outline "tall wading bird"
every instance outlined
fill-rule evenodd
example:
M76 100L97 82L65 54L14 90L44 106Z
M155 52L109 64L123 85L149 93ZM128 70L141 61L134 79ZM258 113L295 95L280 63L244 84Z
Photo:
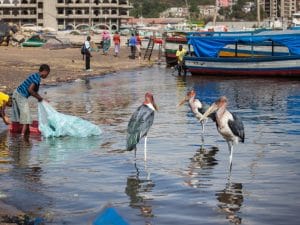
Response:
M200 121L202 128L202 142L204 138L204 136L203 138L204 132L204 130L205 120L202 119L205 112L209 107L209 105L201 102L200 100L195 98L196 96L196 92L193 90L191 90L187 92L187 94L181 101L178 105L179 106L183 105L184 103L188 101L189 103L189 105L195 117ZM209 117L214 121L215 121L215 114L213 113L208 116Z
M156 105L152 94L148 92L145 95L145 99L142 105L138 107L138 108L133 114L128 124L127 131L127 149L128 151L135 150L135 157L136 155L136 146L143 137L144 137L144 159L146 162L147 158L147 134L154 121L154 112L157 111L157 105Z
M236 114L230 112L226 109L228 104L228 99L224 96L222 96L209 107L200 120L201 121L208 117L211 114L215 112L215 114L216 120L215 120L218 131L223 137L227 142L230 154L230 170L232 165L233 150L233 146L234 144L238 144L239 141L243 143L244 143L244 136L245 138L243 122L241 120Z

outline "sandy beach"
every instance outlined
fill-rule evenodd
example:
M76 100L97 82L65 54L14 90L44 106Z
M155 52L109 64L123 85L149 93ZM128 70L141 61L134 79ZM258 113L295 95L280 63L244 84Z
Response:
M44 63L49 64L51 68L51 72L47 79L42 80L42 84L56 84L60 82L69 82L80 78L96 76L126 70L133 70L142 67L151 66L150 62L137 59L133 60L128 57L130 49L122 46L119 57L114 57L112 47L108 55L103 55L101 50L98 52L92 52L91 67L93 71L87 72L84 70L85 64L79 48L72 48L52 50L48 49L40 48L4 47L0 47L0 91L11 92L31 73L38 71L40 64ZM0 201L0 225L17 224L23 224L25 214L14 207L6 204ZM153 60L157 59L156 54L153 54Z
M49 64L51 68L51 72L47 79L43 80L41 84L54 84L58 82L62 82L71 81L80 78L100 75L125 70L132 70L140 67L149 66L149 62L137 59L133 60L128 57L130 49L126 47L121 48L121 53L118 58L113 56L113 49L111 48L108 55L103 55L101 50L98 52L92 52L91 67L93 71L87 73L84 69L86 63L83 59L79 48L72 48L52 50L40 48L0 47L0 66L1 70L0 75L0 91L11 91L17 87L29 74L38 71L39 65L44 63ZM155 53L153 59L155 59Z

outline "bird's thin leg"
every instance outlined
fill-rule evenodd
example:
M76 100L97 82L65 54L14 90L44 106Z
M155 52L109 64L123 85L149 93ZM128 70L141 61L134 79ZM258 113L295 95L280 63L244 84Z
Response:
M230 154L229 162L230 164L230 168L232 165L233 151L233 143L230 141L228 141L228 146Z
M202 128L202 132L201 136L202 140L202 143L204 143L204 122L203 121L201 122Z
M144 141L144 161L148 160L147 159L147 136L145 136Z

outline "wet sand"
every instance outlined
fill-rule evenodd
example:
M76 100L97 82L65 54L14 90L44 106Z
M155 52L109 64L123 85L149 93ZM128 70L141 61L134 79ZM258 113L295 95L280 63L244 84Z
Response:
M72 48L52 50L41 48L2 47L1 45L0 50L0 91L11 92L29 75L34 72L38 71L40 65L44 63L49 64L51 69L51 72L47 79L42 80L42 84L56 84L60 82L66 82L75 80L81 78L97 76L114 72L128 70L133 70L140 67L151 66L150 62L137 59L133 60L128 57L130 50L128 47L122 47L120 53L119 57L113 57L113 48L111 48L108 55L103 55L101 51L92 53L91 64L93 71L87 72L84 70L85 64L79 48ZM12 206L7 205L0 201L0 225L9 224L16 224L15 220L18 223L24 219L24 213ZM156 60L158 55L154 53L152 59Z
M101 50L98 52L92 52L91 67L94 71L88 72L84 71L85 66L85 62L83 59L79 48L72 48L52 50L41 48L31 48L9 47L0 47L0 91L12 91L30 74L37 71L40 65L44 63L49 64L51 68L51 72L47 79L43 80L41 84L55 84L58 82L62 82L71 81L80 78L100 75L125 70L131 70L145 66L149 66L149 62L137 59L133 60L128 57L130 50L128 47L122 47L120 57L113 57L113 48L111 48L108 55L103 55ZM156 55L154 52L152 59L157 59Z

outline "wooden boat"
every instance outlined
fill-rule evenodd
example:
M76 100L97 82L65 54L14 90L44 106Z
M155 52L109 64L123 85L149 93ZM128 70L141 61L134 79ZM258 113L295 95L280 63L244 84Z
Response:
M300 76L300 33L291 33L289 34L272 32L268 34L260 34L249 36L245 36L209 37L211 38L190 36L189 39L189 43L193 46L196 56L192 57L189 56L185 57L185 62L187 70L192 74L213 75L226 75L267 76ZM255 45L267 47L269 46L269 52L265 55L257 55L255 50L251 56L242 57L237 54L239 44L247 45L253 49ZM219 52L227 45L234 45L236 54L234 56L226 57L220 57ZM274 51L276 50L275 46L285 47L289 51L285 53L281 51L279 55Z

